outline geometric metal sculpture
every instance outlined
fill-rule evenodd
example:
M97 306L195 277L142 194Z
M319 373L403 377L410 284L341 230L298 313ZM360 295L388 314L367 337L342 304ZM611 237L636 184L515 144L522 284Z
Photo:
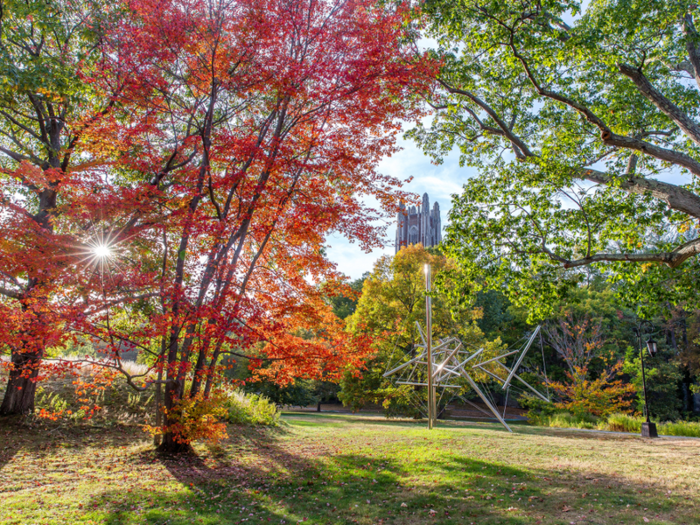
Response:
M414 357L386 372L383 377L392 377L395 385L432 386L434 396L436 390L440 390L442 396L449 390L462 389L468 385L481 399L493 415L508 431L512 431L484 391L484 386L480 388L478 378L472 376L477 372L481 372L502 385L502 389L508 389L514 380L546 402L550 400L524 380L518 373L524 359L540 330L538 325L522 348L486 359L483 348L470 351L456 336L437 340L434 346L421 328L420 324L416 322L422 343L414 347ZM515 356L513 365L509 368L504 361L511 356ZM428 414L434 417L429 405Z

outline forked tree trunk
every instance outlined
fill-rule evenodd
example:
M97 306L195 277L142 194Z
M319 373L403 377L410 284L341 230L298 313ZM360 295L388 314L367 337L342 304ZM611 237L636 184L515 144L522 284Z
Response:
M12 354L12 368L10 372L9 378L3 401L0 407L0 414L7 415L24 415L33 412L35 407L35 397L37 382L37 378L41 364L41 355L34 353L21 353L17 352Z

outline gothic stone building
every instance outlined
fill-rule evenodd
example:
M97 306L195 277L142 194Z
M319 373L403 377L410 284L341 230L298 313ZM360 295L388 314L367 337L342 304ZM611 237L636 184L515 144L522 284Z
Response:
M398 214L398 224L395 243L396 253L403 247L412 244L421 244L426 248L438 245L442 241L441 228L441 224L439 204L435 202L431 211L429 204L429 198L427 192L423 196L422 205L418 210L414 205L407 209L401 204L401 210Z

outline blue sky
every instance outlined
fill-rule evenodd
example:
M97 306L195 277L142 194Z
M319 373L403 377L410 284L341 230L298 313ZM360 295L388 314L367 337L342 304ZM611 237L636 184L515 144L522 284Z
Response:
M463 184L475 171L469 168L460 168L457 153L453 153L445 159L444 163L438 166L431 163L429 158L418 149L412 141L399 138L398 143L404 148L399 152L382 160L377 171L403 180L412 176L413 180L402 189L422 195L425 191L429 194L431 207L436 200L440 206L443 230L447 223L447 215L450 208L451 194L460 193ZM360 277L364 272L371 271L376 260L382 255L394 253L393 242L396 230L395 222L389 227L386 248L365 254L356 243L352 244L340 235L334 235L328 238L328 254L331 260L337 264L340 271L354 279Z

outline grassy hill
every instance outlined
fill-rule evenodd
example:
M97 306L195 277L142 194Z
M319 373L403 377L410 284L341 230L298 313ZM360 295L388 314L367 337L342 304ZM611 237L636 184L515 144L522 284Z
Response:
M517 426L512 435L491 424L442 423L431 433L420 423L337 415L287 414L280 429L229 427L230 438L219 447L197 446L197 458L168 459L155 456L148 439L137 426L121 425L105 428L0 422L0 523L213 524L225 523L402 524L435 523L521 524L700 523L700 440L667 438L651 441L629 436Z

